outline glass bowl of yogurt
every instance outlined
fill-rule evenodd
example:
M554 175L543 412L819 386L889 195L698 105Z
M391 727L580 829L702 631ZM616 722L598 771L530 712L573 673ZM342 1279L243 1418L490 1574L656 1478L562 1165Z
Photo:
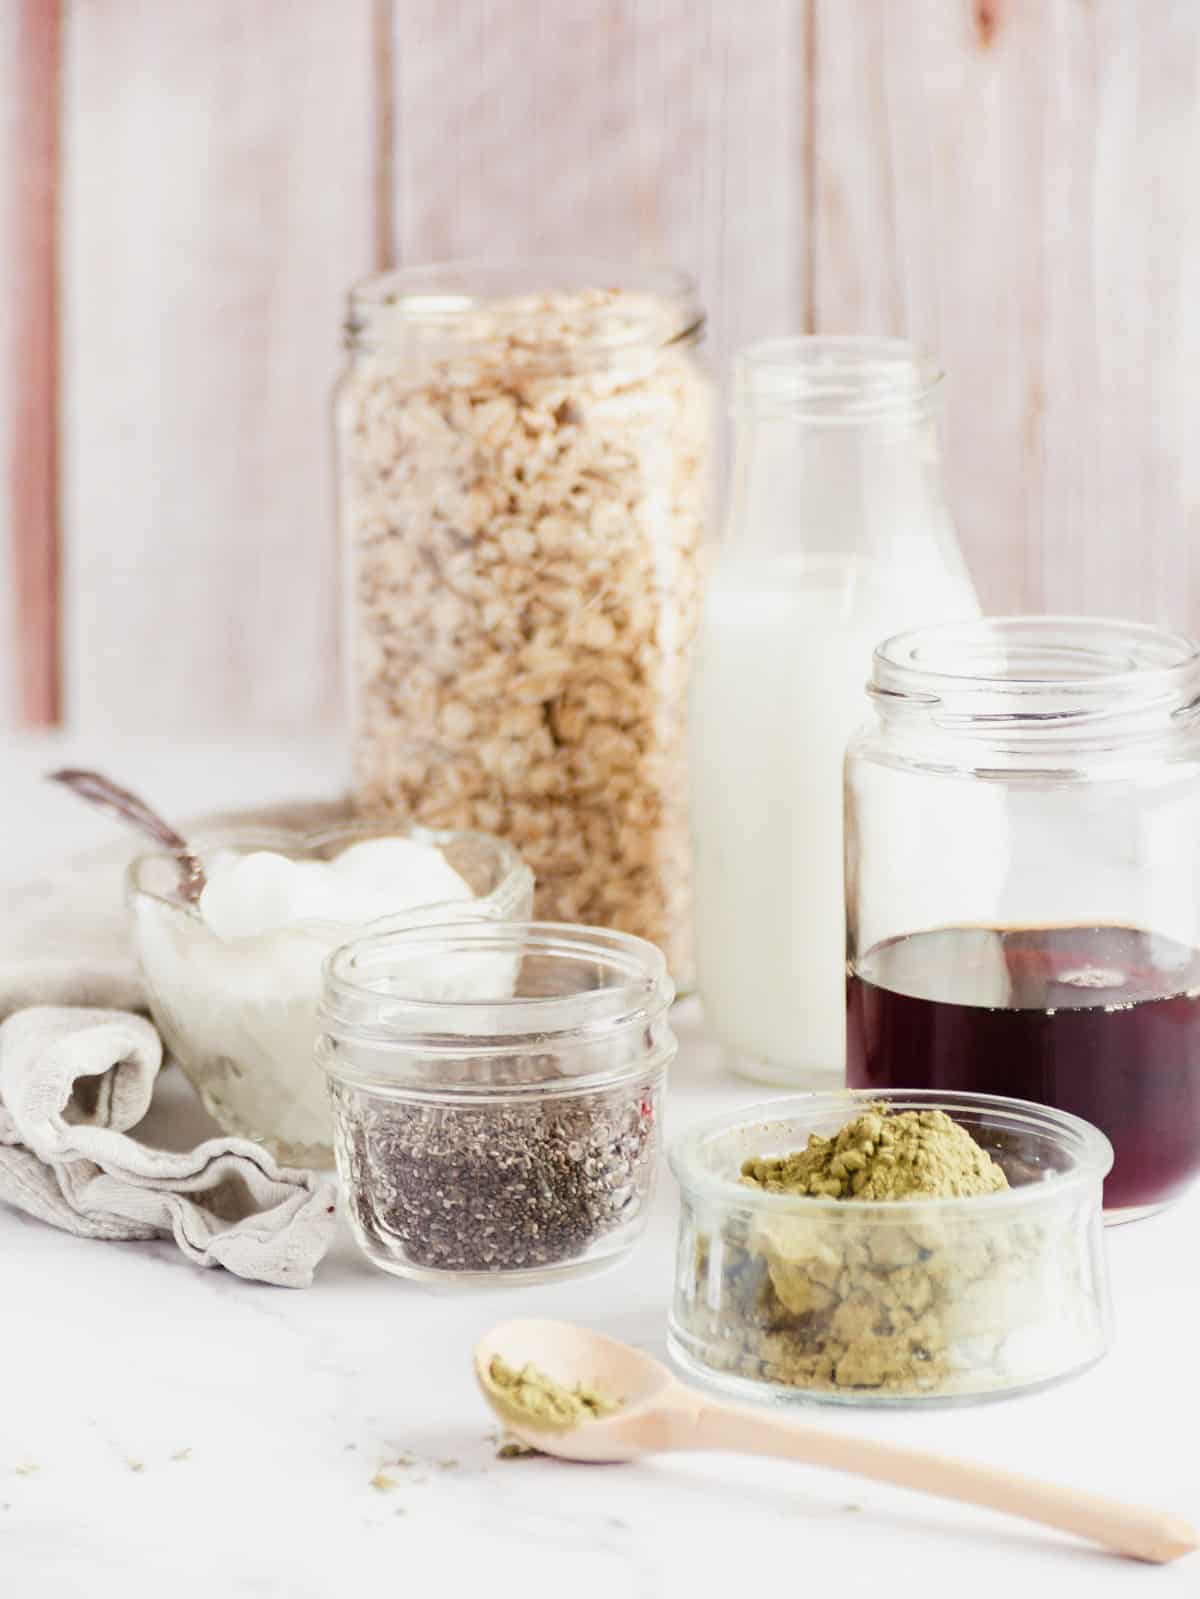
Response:
M341 825L310 833L254 828L200 836L192 841L207 881L197 905L180 897L178 861L168 853L142 854L131 863L127 880L128 911L151 1014L166 1045L223 1131L261 1143L286 1165L332 1167L332 1120L326 1087L314 1057L323 962L334 950L366 931L455 921L527 919L532 911L533 875L512 846L485 834L379 821Z

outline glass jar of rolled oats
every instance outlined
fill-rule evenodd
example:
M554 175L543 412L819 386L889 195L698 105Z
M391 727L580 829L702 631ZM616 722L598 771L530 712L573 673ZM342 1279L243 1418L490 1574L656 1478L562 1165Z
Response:
M510 839L535 873L540 918L611 926L662 945L678 983L690 978L690 901L685 732L688 662L701 599L709 487L711 390L694 351L704 321L690 279L669 271L631 271L603 261L551 260L508 264L462 263L394 272L353 290L347 332L351 356L336 398L342 529L347 558L347 652L352 704L356 806L364 814L407 814L430 826L480 829Z

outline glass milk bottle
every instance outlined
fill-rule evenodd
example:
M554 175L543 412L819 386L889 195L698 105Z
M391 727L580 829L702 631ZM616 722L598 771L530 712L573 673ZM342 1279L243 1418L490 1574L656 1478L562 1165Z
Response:
M895 339L799 337L758 343L737 361L734 389L735 457L726 533L709 586L695 657L690 724L698 979L707 1021L736 1071L770 1081L795 1084L812 1072L842 1074L845 1053L842 768L844 749L863 714L863 689L876 643L901 629L979 613L944 496L938 432L941 374L915 347Z

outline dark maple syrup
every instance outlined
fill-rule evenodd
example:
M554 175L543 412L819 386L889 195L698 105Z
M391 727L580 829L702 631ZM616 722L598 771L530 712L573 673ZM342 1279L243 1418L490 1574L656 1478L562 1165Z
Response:
M1078 1114L1105 1132L1115 1148L1115 1166L1105 1186L1106 1212L1138 1212L1167 1204L1200 1173L1200 952L1157 935L1111 925L1018 929L953 927L917 933L878 945L857 962L848 979L848 1084L855 1089L948 1088L1023 1098Z

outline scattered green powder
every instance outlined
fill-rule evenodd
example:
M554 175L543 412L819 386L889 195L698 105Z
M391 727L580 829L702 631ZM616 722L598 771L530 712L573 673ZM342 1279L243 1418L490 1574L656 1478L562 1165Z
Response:
M515 1439L507 1442L500 1444L496 1451L496 1458L503 1460L519 1459L532 1457L541 1453L530 1446Z
M621 1408L621 1402L595 1388L582 1385L570 1389L556 1382L531 1364L519 1370L510 1367L498 1356L493 1358L488 1369L487 1386L490 1394L506 1418L514 1425L553 1431L568 1431L585 1421L598 1419L614 1413Z

